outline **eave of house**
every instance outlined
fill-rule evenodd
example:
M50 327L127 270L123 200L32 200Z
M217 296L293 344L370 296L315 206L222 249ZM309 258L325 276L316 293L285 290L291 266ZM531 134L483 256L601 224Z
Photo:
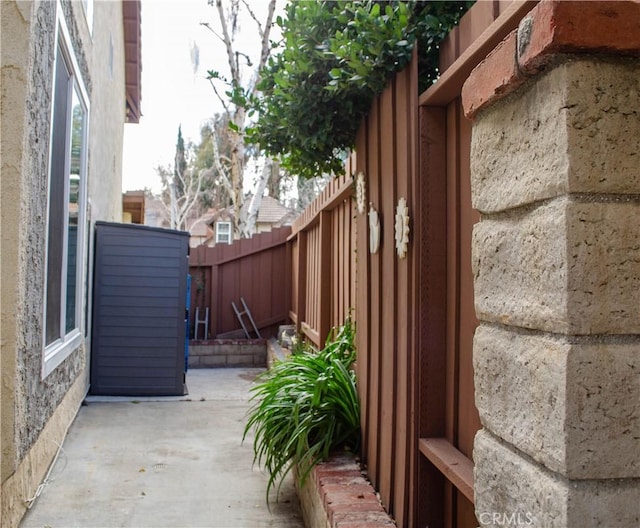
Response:
M138 123L141 115L140 105L141 99L141 6L140 0L127 0L122 2L123 12L125 55L126 110L126 122L131 123Z

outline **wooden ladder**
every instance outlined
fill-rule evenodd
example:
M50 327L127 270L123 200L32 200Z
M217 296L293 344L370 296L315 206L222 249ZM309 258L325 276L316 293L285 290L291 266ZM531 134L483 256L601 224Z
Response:
M250 339L250 334L244 321L242 316L247 315L250 322L255 333L257 338L261 338L261 336L245 300L241 296L241 303L244 311L239 311L237 305L232 300L232 306L235 313L243 329L247 339Z

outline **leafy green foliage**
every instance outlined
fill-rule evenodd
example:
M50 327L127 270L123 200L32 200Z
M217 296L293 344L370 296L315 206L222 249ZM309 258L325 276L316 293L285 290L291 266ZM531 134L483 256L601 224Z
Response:
M250 411L243 439L253 429L255 433L254 442L254 461L264 466L269 474L267 496L279 478L280 485L288 473L295 465L303 483L316 463L327 458L332 451L339 448L355 449L359 441L359 404L356 389L355 374L349 369L355 360L354 327L348 318L344 325L337 329L333 329L323 349L317 352L310 349L304 349L284 361L276 363L272 368L260 376L252 390L251 399L254 403Z
M346 150L352 147L361 121L368 111L374 97L382 91L393 73L402 69L410 60L417 41L421 52L421 83L422 89L437 78L438 46L450 29L471 5L472 1L417 2L357 0L317 1L293 0L287 5L286 17L275 20L282 30L284 46L279 54L272 56L262 74L262 81L258 87L263 97L251 101L253 109L259 112L259 119L248 135L249 141L257 143L270 155L279 157L283 166L291 172L307 178L324 173L342 174Z

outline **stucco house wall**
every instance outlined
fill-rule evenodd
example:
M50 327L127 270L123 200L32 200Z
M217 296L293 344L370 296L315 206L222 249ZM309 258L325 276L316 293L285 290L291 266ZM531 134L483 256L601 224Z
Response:
M0 480L2 484L1 515L3 526L17 526L56 452L87 391L89 351L88 312L84 310L78 327L82 333L77 344L61 363L47 372L43 368L47 258L47 237L50 149L55 58L58 39L64 38L74 64L74 73L84 87L88 111L86 146L86 214L79 246L82 252L81 296L90 305L89 279L92 225L98 220L118 221L121 217L121 177L123 126L125 119L125 56L123 15L121 2L44 1L14 2L0 2L1 28L1 202L1 346L0 364L1 446ZM93 11L93 17L85 13L86 7Z

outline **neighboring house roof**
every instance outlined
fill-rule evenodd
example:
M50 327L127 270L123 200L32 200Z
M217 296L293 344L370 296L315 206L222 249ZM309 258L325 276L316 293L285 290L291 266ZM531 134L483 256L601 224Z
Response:
M124 36L125 44L125 73L126 95L126 122L131 123L138 123L141 116L141 4L140 0L130 0L122 3L123 9Z
M190 227L189 231L192 236L201 237L206 237L210 236L211 232L210 226L211 218L211 214L206 214L196 220Z
M266 196L262 198L256 224L269 225L275 227L279 227L285 225L290 225L295 218L297 214L294 210L282 205L274 197ZM212 237L215 230L215 224L220 221L225 222L231 221L233 217L233 208L229 207L224 209L218 210L210 209L191 224L189 231L193 237ZM252 196L248 196L243 207L248 207Z

